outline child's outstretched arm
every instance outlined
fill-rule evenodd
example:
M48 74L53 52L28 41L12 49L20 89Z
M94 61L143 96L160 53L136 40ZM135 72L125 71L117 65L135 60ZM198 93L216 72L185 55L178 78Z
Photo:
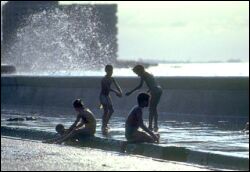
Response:
M120 95L122 95L122 91L119 85L113 77L113 82L117 90L119 91Z
M143 79L141 79L140 83L137 87L130 91L126 93L126 96L128 96L134 92L135 91L139 89L143 86Z
M113 91L117 96L121 97L122 96L120 92L111 88L109 89L112 93Z

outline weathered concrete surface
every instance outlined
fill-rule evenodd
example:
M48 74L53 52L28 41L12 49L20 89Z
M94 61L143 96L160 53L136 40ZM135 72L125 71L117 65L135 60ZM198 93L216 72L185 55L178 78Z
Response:
M207 118L217 116L229 118L232 117L249 119L249 77L162 77L157 79L164 90L158 109L160 113L159 120L163 119L168 115L186 115L187 118L191 115L203 117L206 116ZM50 112L53 110L58 113L72 113L72 101L77 98L82 98L87 106L94 110L99 107L100 77L48 77L26 76L1 76L1 104L3 107L10 106L32 109L38 109L42 112ZM115 111L121 115L125 116L136 103L136 96L138 92L128 97L126 96L119 98L112 94ZM125 92L136 86L139 82L139 78L127 77L118 77L117 80L120 84L124 92ZM147 89L143 89L140 91L144 91Z
M16 70L15 66L6 64L1 64L1 73L4 74L9 74L17 72L16 71Z
M243 158L223 155L206 152L197 151L188 149L184 147L175 146L171 145L167 146L163 146L156 144L150 144L144 143L142 144L129 144L126 149L127 153L139 155L143 155L143 156L167 160L192 163L201 165L205 165L211 167L219 168L223 169L224 168L238 170L245 170L249 169L249 158ZM95 137L91 137L83 138L81 137L77 143L71 142L65 142L65 144L77 147L86 147L102 149L103 150L120 152L121 148L122 140L116 140L107 138ZM42 141L47 139L54 138L55 133L38 130L27 129L7 127L1 126L1 136L7 136L16 137L24 139L29 139Z
M21 140L6 138L1 137L1 172L6 170L11 171L13 170L18 171L48 171L61 170L102 171L116 171L120 170L124 171L130 171L134 170L139 171L143 171L147 170L152 171L207 171L210 169L204 167L191 165L180 163L160 160L137 156L127 155L123 154L119 154L112 152L103 151L95 149L87 148L78 148L60 145L42 144L44 143L25 140Z

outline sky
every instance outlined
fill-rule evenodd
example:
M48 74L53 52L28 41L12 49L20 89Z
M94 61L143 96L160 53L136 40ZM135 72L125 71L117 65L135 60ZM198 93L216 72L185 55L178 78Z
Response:
M147 1L143 2L135 1L80 1L60 1L61 4L84 3L92 4L99 3L103 4L118 3L118 42L119 46L118 55L118 59L129 59L134 60L138 59L149 60L176 61L224 61L230 59L238 59L249 62L249 1L171 1Z
M120 59L137 59L152 60L175 61L224 61L230 59L239 59L243 61L249 61L249 1L182 1L164 1L145 2L133 1L129 2L109 1L88 1L84 3L118 3L118 25L119 31L118 36L119 50L118 54Z

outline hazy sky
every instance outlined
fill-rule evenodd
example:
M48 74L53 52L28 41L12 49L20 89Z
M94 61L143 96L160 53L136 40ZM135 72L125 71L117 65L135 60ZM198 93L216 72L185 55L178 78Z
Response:
M135 1L131 2L107 1L85 1L81 3L118 3L118 25L119 31L118 36L119 50L118 54L120 59L148 59L171 60L182 60L201 61L216 60L239 59L245 61L249 61L249 1L207 1L203 2L191 1L185 1L181 2L171 1L164 2L160 1L148 2L141 2ZM65 1L62 3L79 3L72 1Z
M240 59L244 61L249 61L249 2L245 1L222 1L218 2L214 1L200 2L193 1L181 2L172 1L164 2L135 2L99 2L98 3L118 3L119 33L118 37L119 41L119 58L124 59L136 59L140 58L145 59L176 60L183 60L202 61L215 60ZM89 1L86 3L96 3L95 1Z

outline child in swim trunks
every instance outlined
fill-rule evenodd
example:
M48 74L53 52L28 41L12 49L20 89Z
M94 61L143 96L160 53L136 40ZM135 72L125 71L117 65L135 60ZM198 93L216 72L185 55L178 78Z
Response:
M130 143L140 143L144 142L153 143L159 143L159 135L154 134L154 133L145 126L143 122L143 116L142 118L143 113L143 111L142 113L143 108L148 107L148 105L150 97L148 94L144 93L140 93L137 97L137 99L138 105L133 108L129 114L126 121L125 130L125 136L127 140L122 146L122 150L124 151L127 144ZM140 131L137 129L141 128L141 129L145 131Z
M134 92L142 87L144 82L145 82L149 89L148 92L150 93L151 99L150 97L149 108L149 127L147 127L151 130L153 130L152 124L154 120L154 131L157 132L158 130L158 117L157 106L160 100L162 93L162 89L158 83L156 81L153 75L145 71L144 67L141 65L136 65L133 69L133 70L141 79L140 84L134 89L133 90L126 93L126 96L128 96Z
M101 88L100 97L100 102L103 108L104 112L102 119L102 130L105 134L108 129L108 123L113 113L114 112L112 103L111 98L109 94L110 92L114 92L118 97L121 97L122 95L122 91L120 87L116 81L112 76L113 72L113 68L112 65L106 65L105 70L106 74L103 78L101 82ZM112 89L111 86L113 82L117 90Z
M79 99L78 99L73 102L73 106L77 114L76 120L67 131L64 127L59 125L57 129L56 127L57 132L61 135L60 137L53 140L52 143L57 143L59 144L69 139L76 138L80 136L92 136L95 134L96 128L96 120L93 113L87 108L84 106L83 102Z

